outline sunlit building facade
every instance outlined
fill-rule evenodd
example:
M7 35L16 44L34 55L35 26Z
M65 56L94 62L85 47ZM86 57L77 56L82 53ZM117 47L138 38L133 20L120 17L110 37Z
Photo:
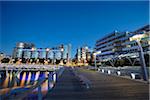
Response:
M143 36L141 40L141 44L144 51L144 53L148 53L149 55L150 47L149 49L150 45L150 38L149 40L150 30L149 25L147 25L143 27L132 32L121 32L115 31L96 41L96 52L102 51L101 52L101 53L96 56L102 61L106 60L110 58L115 58L121 55L132 53L138 53L139 50L138 47L137 43L134 41L130 41L130 38L135 35L138 34L142 34Z

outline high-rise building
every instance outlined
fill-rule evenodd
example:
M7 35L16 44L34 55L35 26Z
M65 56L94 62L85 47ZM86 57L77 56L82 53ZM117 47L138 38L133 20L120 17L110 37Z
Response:
M76 57L77 63L86 63L91 60L91 52L88 46L84 46L77 49Z
M78 64L81 60L81 51L80 50L82 49L78 48L77 51L77 56L76 54L77 58L77 59Z

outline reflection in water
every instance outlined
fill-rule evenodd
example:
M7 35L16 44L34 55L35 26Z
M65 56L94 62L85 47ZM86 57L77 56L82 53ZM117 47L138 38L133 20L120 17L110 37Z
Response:
M23 75L20 85L22 87L25 85L26 73L25 71L23 74Z
M14 81L14 87L17 87L17 80L15 76ZM16 80L16 81L15 82L15 80Z
M20 79L20 73L18 73L17 78Z
M56 73L54 73L53 76L53 81L56 82Z
M41 81L40 80L48 77L48 74L50 74L50 72L43 72L37 71L39 72L22 72L17 74L19 75L15 76L15 73L12 72L8 73L4 80L0 80L3 81L1 86L0 87L1 87L0 91L0 95L7 94L9 91L10 96L14 94L15 93L16 93L16 90L21 91L24 89L22 88L30 88L37 85L37 80ZM52 88L54 86L54 82L51 80L50 82L48 79L44 81L41 85L41 91L43 96L47 94L48 90ZM37 97L38 93L38 88L37 88L33 90L29 93L32 93L32 95L31 94L26 97L28 97L33 98L29 96L35 96ZM20 93L19 91L18 94ZM53 78L51 77L49 77L51 78ZM55 79L54 77L53 79ZM13 94L11 94L12 92ZM54 76L55 78L55 75Z
M38 84L37 83L37 81L39 77L40 73L40 71L36 72L36 74L35 78L34 82L35 80L34 85Z
M8 73L6 77L2 86L4 87L2 88L7 88L9 83L9 78L10 74Z
M53 81L49 82L47 79L44 83L42 83L41 87L41 91L43 95L47 95L46 94L48 91L49 90L48 85L50 86L50 90L54 85L54 82ZM48 77L49 72L45 72L44 74L43 72L43 75L45 78ZM32 91L34 92L32 93L37 94L38 90L38 87Z
M31 78L31 72L29 72L27 82L27 86L30 82Z
M2 95L8 93L10 90L10 88L6 88L4 89L0 89L0 95Z
M13 75L12 72L12 70L9 75L9 84L11 85Z

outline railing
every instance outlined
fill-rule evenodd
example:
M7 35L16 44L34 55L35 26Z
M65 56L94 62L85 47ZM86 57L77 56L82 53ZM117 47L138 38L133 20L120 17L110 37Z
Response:
M23 64L19 65L13 64L0 64L0 70L29 70L27 71L31 70L34 71L35 69L35 71L39 70L43 70L44 72L44 70L53 71L58 69L62 67L63 66L46 65L35 65Z

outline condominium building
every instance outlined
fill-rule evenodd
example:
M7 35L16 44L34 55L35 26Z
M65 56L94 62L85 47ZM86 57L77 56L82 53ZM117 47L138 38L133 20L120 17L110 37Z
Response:
M131 39L130 38L135 35L140 34L141 36L141 42L140 40L141 44L141 45L145 54L148 53L149 53L150 49L150 37L149 39L150 31L150 25L147 25L143 27L132 32L131 31L131 35L127 37L126 41L123 43L124 47L122 50L124 53L134 53L139 51L138 47L139 49L137 42L135 41L131 41Z
M15 48L14 49L12 57L15 58L30 58L31 56L30 57L32 48L36 47L35 46L34 44L30 43L18 42L20 43L17 43Z
M96 52L102 51L101 52L101 53L96 56L101 60L101 61L106 60L110 58L114 58L119 56L120 55L132 53L136 53L136 52L138 53L139 49L138 51L138 46L136 42L137 41L132 41L129 39L135 35L140 34L144 35L143 36L142 38L141 36L141 42L144 52L147 53L150 51L149 46L150 48L150 41L149 37L150 31L149 25L147 25L143 27L132 32L121 32L115 31L96 41Z
M53 59L57 60L55 59L61 60L66 59L68 63L71 58L71 47L70 43L69 45L62 45L51 48L36 48L34 44L30 43L19 42L18 44L17 42L15 49L14 47L13 56L11 57L16 58L21 58L21 59L23 58L28 59L32 58L47 59Z

